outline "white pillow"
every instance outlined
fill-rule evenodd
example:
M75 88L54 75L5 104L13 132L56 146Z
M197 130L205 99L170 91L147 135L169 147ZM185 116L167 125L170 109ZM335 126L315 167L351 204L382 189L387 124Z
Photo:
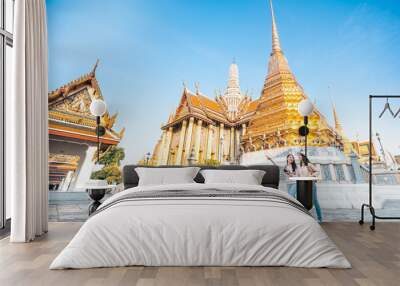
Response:
M262 180L266 172L262 170L225 170L207 169L200 172L203 176L206 184L213 183L229 183L240 184L257 185L261 185Z
M174 168L154 168L137 167L135 170L139 177L138 186L154 185L177 184L194 183L194 179L201 168L196 167Z

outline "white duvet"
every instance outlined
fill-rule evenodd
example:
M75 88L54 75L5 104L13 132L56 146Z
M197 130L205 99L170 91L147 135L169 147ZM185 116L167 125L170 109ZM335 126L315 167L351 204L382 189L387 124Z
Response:
M158 266L279 266L349 268L350 264L341 252L330 239L314 218L290 205L257 199L235 198L197 198L188 198L152 199L136 201L125 201L110 206L87 220L72 240L51 264L50 269L106 267L135 265ZM288 195L275 189L251 185L211 184L184 184L179 185L149 186L129 189L115 195L104 202L100 208L104 208L120 197L133 192L173 190L202 190L212 188L220 190L261 190L282 194L291 199Z

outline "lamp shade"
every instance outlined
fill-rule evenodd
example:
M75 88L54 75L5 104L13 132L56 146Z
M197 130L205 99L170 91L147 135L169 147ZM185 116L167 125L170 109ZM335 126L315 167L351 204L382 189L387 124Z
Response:
M312 113L314 109L314 105L312 103L309 99L304 99L299 103L298 108L299 113L303 116L308 116Z
M97 116L101 116L105 113L107 108L105 102L102 100L100 99L96 99L92 101L90 105L90 111L92 115Z

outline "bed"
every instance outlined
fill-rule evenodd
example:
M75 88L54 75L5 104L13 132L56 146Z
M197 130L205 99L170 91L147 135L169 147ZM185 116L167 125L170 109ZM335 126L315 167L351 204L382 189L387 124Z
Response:
M138 186L139 178L134 165L128 165L123 168L125 190L106 200L99 208L84 224L72 240L50 265L50 269L108 267L140 265L149 266L272 266L350 268L349 262L316 221L300 203L285 193L278 190L279 180L279 168L275 166L222 166L218 169L256 169L266 171L260 185L204 183L204 179L199 172L194 179L195 183L145 186ZM212 169L215 167L202 167L202 169Z

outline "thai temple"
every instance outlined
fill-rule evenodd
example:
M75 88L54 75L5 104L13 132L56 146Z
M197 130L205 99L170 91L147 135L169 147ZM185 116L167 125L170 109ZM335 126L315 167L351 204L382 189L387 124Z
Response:
M174 114L171 114L166 124L162 126L162 136L154 151L152 160L159 165L176 165L187 164L190 157L198 163L204 163L211 160L221 162L238 163L240 158L240 153L241 139L251 118L255 113L257 105L257 101L252 101L248 95L241 93L239 82L239 72L237 64L231 63L229 70L229 79L224 94L218 95L215 99L211 99L200 92L198 84L195 92L190 91L186 86L184 86L180 102Z
M95 165L97 150L96 119L90 112L89 108L93 99L104 99L95 75L98 61L90 72L49 93L48 97L49 139L49 190L70 191L83 190L85 184L89 179ZM101 119L101 125L105 127L106 131L105 135L100 137L100 151L102 155L110 146L118 145L123 136L124 129L117 133L113 128L117 114L111 116L107 111Z
M170 115L166 123L162 125L162 136L154 148L151 163L156 165L220 164L276 164L282 166L286 163L286 157L288 153L296 154L304 151L304 137L300 136L298 131L304 120L298 111L298 103L308 97L291 70L280 43L279 35L273 8L270 0L272 27L272 47L269 59L267 75L259 98L254 100L240 90L238 65L234 62L230 65L227 85L225 91L212 99L201 92L198 84L193 92L184 84L180 102L174 113ZM381 159L373 143L371 151L367 142L351 142L345 134L335 106L332 101L332 116L334 120L332 126L315 105L313 113L309 116L308 157L321 169L321 177L324 182L343 183L366 183L368 170L366 166L368 155L372 153L374 163L379 163Z
M187 164L190 157L200 164L208 160L215 160L221 163L240 163L242 155L246 153L283 147L296 146L300 147L304 145L304 139L298 135L298 128L303 125L303 118L297 110L299 102L307 97L291 71L280 44L273 8L271 2L272 28L272 50L269 61L268 72L260 98L254 101L240 90L239 79L239 69L236 63L230 64L228 82L225 92L212 99L201 93L197 84L195 93L184 86L180 102L174 114L171 114L166 124L162 126L162 136L153 153L153 161L157 164ZM350 143L345 136L334 108L335 128L330 126L324 116L317 109L309 118L309 145L322 147L335 146L341 148L348 155L352 148Z

